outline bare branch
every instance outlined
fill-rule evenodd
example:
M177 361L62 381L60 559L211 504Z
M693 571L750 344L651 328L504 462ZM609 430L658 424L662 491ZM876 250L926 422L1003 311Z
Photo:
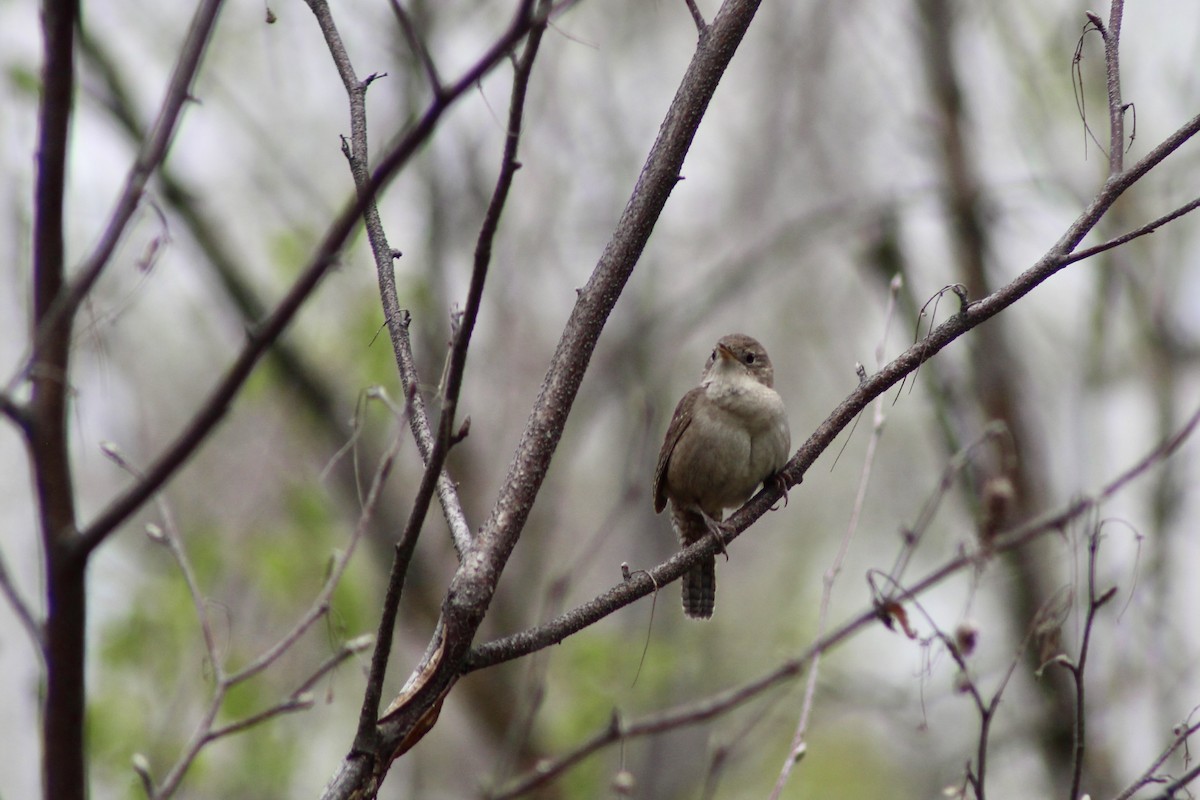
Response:
M344 643L306 678L301 685L285 699L276 705L238 721L210 730L206 737L206 744L221 738L238 733L282 715L311 708L313 704L311 688L319 681L351 657L369 647L373 641L373 636L366 635Z
M1168 784L1161 793L1160 793L1146 800L1178 800L1177 793L1186 786L1200 777L1200 766L1196 766L1177 779Z
M1199 197L1170 212L1146 224L1127 233L1109 240L1101 244L1079 250L1063 260L1065 264L1073 263L1115 248L1135 239L1154 232L1160 227L1197 209L1200 205Z
M400 308L396 292L393 263L397 253L389 244L374 198L369 196L370 180L365 99L369 81L359 81L325 0L306 0L321 28L347 94L350 107L351 143L346 153L356 187L366 198L362 211L365 226L375 262L382 303L402 384L410 397L412 412L409 416L410 426L424 462L428 465L432 459L434 446L424 402L417 390L419 382L411 349L408 312ZM460 558L469 545L471 534L453 481L445 469L437 472L436 492L452 535L452 540ZM434 97L442 97L440 82Z
M1096 592L1096 566L1101 535L1100 526L1096 526L1089 537L1088 548L1088 569L1087 582L1088 604L1079 655L1075 662L1065 661L1060 662L1072 676L1076 688L1073 768L1070 798L1078 798L1083 775L1083 765L1086 742L1085 685L1085 671L1094 624L1099 609L1115 595L1115 589L1098 596Z
M414 24L410 16L398 0L389 0L392 9L410 46L424 69L435 97L440 96L444 90L435 64L429 51Z
M1129 800L1140 789L1156 780L1156 773L1179 748L1185 745L1188 739L1200 731L1200 723L1192 723L1178 726L1175 730L1175 738L1155 760L1139 778L1117 796L1114 800Z
M628 723L623 723L616 713L607 727L567 754L552 761L544 761L528 774L514 782L502 792L491 796L490 800L510 800L547 783L593 753L612 743L662 732L707 721L741 705L782 682L798 675L805 665L835 633L810 648L804 656L787 661L756 680L698 701L646 716ZM871 620L870 615L863 624Z
M40 658L45 661L47 657L46 646L43 629L29 605L24 601L12 580L7 568L6 561L0 553L0 592L8 601L19 621L26 630L35 646Z
M630 579L616 585L602 595L539 626L474 647L463 669L468 672L517 658L563 640L570 635L677 578L704 555L717 553L717 545L711 536L682 550L667 561L650 570L631 573ZM1138 463L1101 488L1096 495L1076 499L1063 509L996 536L991 544L992 552L1012 551L1050 532L1058 531L1070 521L1108 499L1127 484L1172 455L1200 424L1200 407L1178 432L1155 448ZM938 583L960 570L977 564L978 554L964 552L902 592L897 598L902 601ZM735 515L734 519L745 519L750 508L767 502L770 492L764 489ZM727 541L732 541L733 536L726 532Z
M387 270L390 291L383 292L385 311L390 309L392 313L388 313L388 325L399 374L403 385L411 397L410 428L424 463L430 463L434 448L434 440L424 402L418 390L420 380L412 350L409 327L411 318L408 312L400 309L391 270ZM453 545L460 561L470 547L473 535L461 504L456 485L444 468L440 473L436 485L437 495L450 531Z
M707 33L707 24L695 0L684 0L695 24L697 29L698 36L702 38Z
M1110 128L1109 163L1111 176L1122 173L1125 146L1124 125L1125 108L1122 101L1119 60L1119 45L1123 16L1124 0L1111 0L1110 15L1107 29L1101 28L1105 46L1106 79Z

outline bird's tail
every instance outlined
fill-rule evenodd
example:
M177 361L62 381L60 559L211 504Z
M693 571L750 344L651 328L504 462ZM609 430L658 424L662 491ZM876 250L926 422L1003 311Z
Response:
M709 555L692 567L682 578L682 602L685 615L695 619L706 619L711 617L714 611L716 582L715 573L715 556ZM699 511L672 509L672 522L682 545L687 546L699 540L709 533L709 525Z

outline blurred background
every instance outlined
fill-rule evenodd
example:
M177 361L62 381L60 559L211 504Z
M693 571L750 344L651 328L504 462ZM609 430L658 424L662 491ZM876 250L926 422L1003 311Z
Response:
M797 447L857 383L856 362L871 371L958 307L953 297L917 313L944 285L961 282L975 299L1010 281L1045 253L1103 183L1108 165L1103 46L1093 31L1072 63L1089 7L1065 0L861 2L764 3L710 107L669 204L599 344L553 465L480 634L483 641L537 624L620 581L620 563L649 568L677 550L668 519L652 513L651 474L670 413L721 334L742 330L768 347ZM312 13L295 0L227 3L169 158L76 326L71 427L81 518L88 521L129 479L100 452L106 441L143 466L186 424L254 324L281 297L353 186L338 137L350 133L345 95ZM1200 399L1200 218L1185 217L1150 236L1066 270L948 349L883 401L886 420L857 531L832 594L831 624L869 608L868 569L889 570L928 502L941 499L904 576L909 582L977 542L983 485L1002 477L1015 487L1004 524L1015 524L1100 487L1181 426ZM1084 791L1110 798L1145 770L1200 701L1198 597L1200 446L1194 441L1086 519L1012 558L997 558L938 587L911 620L921 638L969 622L980 631L970 679L989 697L1019 657L990 732L988 787L997 796L1067 796L1074 697L1064 670L1034 671L1046 650L1040 638L1018 653L1035 619L1054 618L1063 653L1077 654L1086 610L1086 541L1103 519L1098 588L1119 587L1092 630ZM818 461L781 509L764 517L719 560L716 617L702 625L683 619L674 585L536 656L467 676L447 701L437 728L393 768L380 797L481 797L609 724L737 687L804 651L815 635L822 582L848 526L872 422L869 414ZM611 233L697 40L684 2L580 2L553 19L534 70L517 178L503 220L459 406L472 428L449 462L473 528L487 517L566 317ZM284 634L317 593L332 555L347 541L377 459L400 428L386 408L363 399L374 385L401 399L366 239L361 233L242 393L224 424L164 491L205 594L227 665L243 665ZM141 797L130 758L143 753L156 776L166 773L196 725L213 677L178 567L140 528L159 515L149 506L92 560L88 718L94 798ZM807 748L784 797L933 797L964 784L964 764L975 757L980 720L943 648L876 625L823 660ZM464 303L473 247L499 163L512 69L505 64L462 100L380 203L427 396L434 409L452 312ZM67 213L71 263L89 253L164 91L191 9L141 0L85 2ZM535 797L605 797L618 770L633 773L637 798L766 797L783 762L802 703L802 678L709 723L603 750ZM0 371L7 385L27 357L31 207L41 43L36 3L0 0ZM182 797L313 797L351 745L367 657L321 682L313 710L275 720L206 749L185 782ZM1127 8L1120 56L1132 163L1200 110L1200 4L1159 0ZM407 440L383 505L336 596L333 617L270 671L231 696L221 718L236 719L281 699L343 640L374 630L394 543L420 475L420 456ZM386 73L366 95L372 146L379 147L425 108L430 88L386 1L346 0L332 9L359 75ZM0 613L0 797L37 795L39 658L7 605ZM406 590L388 686L394 692L423 653L456 559L441 515L430 514ZM36 606L42 584L32 489L19 432L0 425L0 547L18 590ZM508 23L512 3L405 2L446 80L458 76ZM1086 244L1124 233L1196 197L1200 147L1191 142L1125 196ZM998 419L1007 433L975 446L940 492L946 467ZM903 276L896 313L887 325L888 283Z

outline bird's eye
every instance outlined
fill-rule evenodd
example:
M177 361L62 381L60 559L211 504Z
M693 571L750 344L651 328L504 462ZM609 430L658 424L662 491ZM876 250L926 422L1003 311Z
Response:
M715 348L710 355L710 360L715 361L717 358L717 351Z
M751 364L755 363L756 358L754 353L747 353L745 356L745 364Z

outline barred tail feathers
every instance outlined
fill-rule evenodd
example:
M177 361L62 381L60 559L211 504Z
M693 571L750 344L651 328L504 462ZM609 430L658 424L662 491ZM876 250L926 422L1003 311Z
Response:
M716 582L715 571L715 555L706 557L682 576L682 602L685 615L694 619L706 619L711 617L714 611ZM709 534L709 525L701 512L693 510L681 510L672 508L672 522L682 546L688 546Z

